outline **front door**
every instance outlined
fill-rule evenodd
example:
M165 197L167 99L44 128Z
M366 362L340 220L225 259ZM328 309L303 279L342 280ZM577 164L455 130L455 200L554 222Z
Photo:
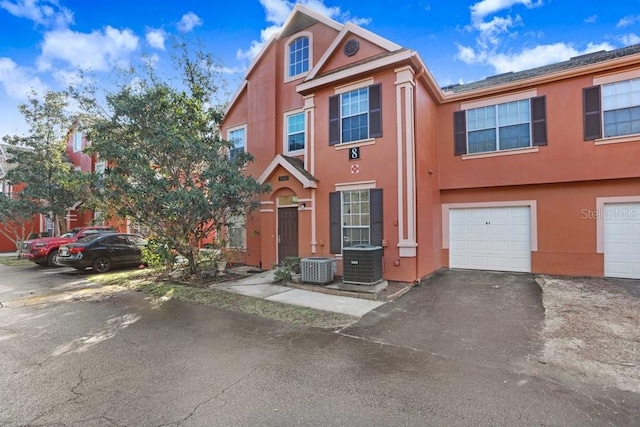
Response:
M298 207L290 207L288 208L278 208L278 262L281 264L286 257L298 257Z

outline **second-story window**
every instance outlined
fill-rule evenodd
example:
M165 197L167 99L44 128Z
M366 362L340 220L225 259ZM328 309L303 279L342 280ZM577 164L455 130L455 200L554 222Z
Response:
M81 151L82 147L82 144L83 136L82 132L77 131L74 133L73 144L73 151L76 152Z
M454 112L454 155L497 152L498 151L547 145L546 130L546 102L543 96L480 107Z
M246 150L246 129L245 126L229 130L228 139L233 143L234 147L231 149L229 154L230 158L234 158L238 153Z
M603 138L613 138L640 134L640 78L635 78L583 88L584 140L593 140Z
M467 110L468 153L476 153L527 147L531 146L530 123L530 106L529 99Z
M602 97L604 132L604 137L613 137L640 133L640 79L632 79L604 85L602 87Z
M286 118L286 152L290 154L302 152L305 147L305 112L300 112L287 115Z
M354 142L381 137L382 133L381 84L377 84L357 89L330 97L329 102L329 145Z
M306 36L301 36L292 41L288 46L288 53L289 57L288 66L288 76L291 77L306 73L309 71L309 38Z

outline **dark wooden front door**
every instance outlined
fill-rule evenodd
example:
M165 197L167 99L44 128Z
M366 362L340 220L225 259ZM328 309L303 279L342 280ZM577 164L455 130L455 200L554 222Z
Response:
M298 257L298 207L292 207L290 208L278 208L278 262L280 263L287 257Z

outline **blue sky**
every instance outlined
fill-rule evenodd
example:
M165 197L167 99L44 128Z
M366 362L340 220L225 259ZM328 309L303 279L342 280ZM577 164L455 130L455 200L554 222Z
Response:
M0 0L0 136L24 132L25 127L17 108L29 91L60 90L76 77L79 70L90 70L97 78L106 79L113 65L127 65L145 55L153 59L158 67L166 66L172 38L180 37L199 42L224 63L232 86L237 85L262 43L281 26L296 2L281 0L245 0L241 2L192 0L147 2L138 0ZM339 22L354 22L402 46L418 51L439 85L473 81L508 71L517 71L568 59L573 56L604 49L608 50L640 43L640 0L590 1L548 0L439 0L360 1L354 0L300 0L303 4Z

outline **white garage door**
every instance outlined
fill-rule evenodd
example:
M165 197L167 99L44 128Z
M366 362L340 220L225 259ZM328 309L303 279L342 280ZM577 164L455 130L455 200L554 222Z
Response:
M605 204L602 212L604 220L604 250L605 276L612 277L640 279L640 203L629 203L627 204Z
M531 272L531 264L530 207L515 207L450 209L450 231L449 262L450 268L457 268L491 270L522 272Z

